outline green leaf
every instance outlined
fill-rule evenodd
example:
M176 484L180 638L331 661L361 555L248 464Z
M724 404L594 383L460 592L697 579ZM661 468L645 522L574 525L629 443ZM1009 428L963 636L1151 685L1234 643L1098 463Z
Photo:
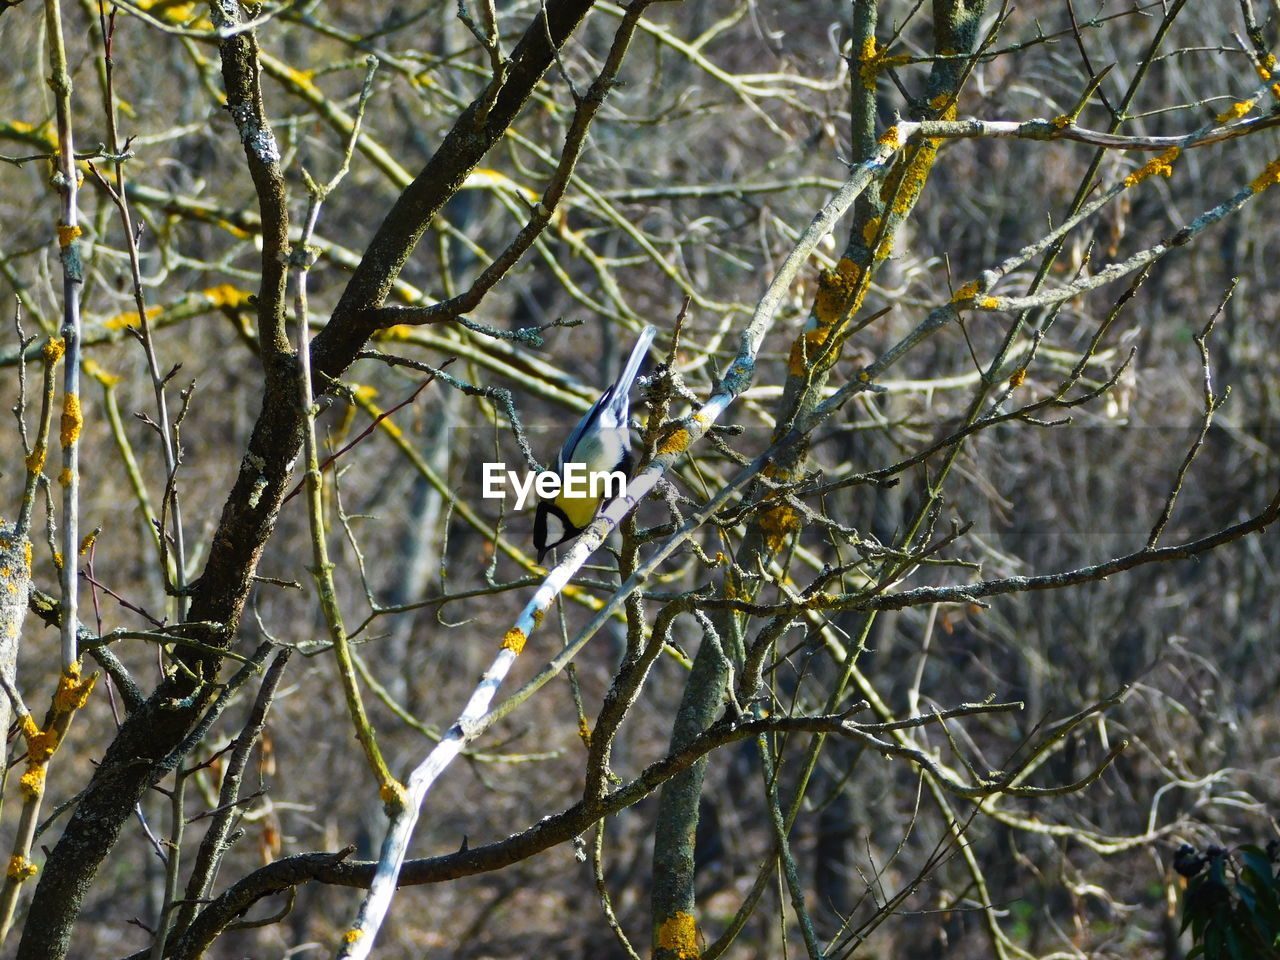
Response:
M1215 923L1208 926L1205 931L1203 943L1206 960L1227 960L1225 933L1220 925Z
M1273 868L1264 851L1254 845L1244 845L1239 848L1239 855L1247 870L1252 871L1261 883L1254 886L1260 891L1265 888L1274 890L1280 881L1275 878Z
M1247 951L1245 945L1241 940L1239 933L1234 927L1228 927L1225 933L1226 946L1230 960L1252 960Z
M1267 874L1259 875L1252 861L1241 870L1243 882L1237 886L1237 892L1248 907L1256 924L1264 930L1268 939L1274 934L1280 931L1280 901L1274 879L1269 876L1269 864Z
M1258 899L1249 885L1245 883L1241 883L1236 886L1236 895L1245 903L1251 913L1256 912Z

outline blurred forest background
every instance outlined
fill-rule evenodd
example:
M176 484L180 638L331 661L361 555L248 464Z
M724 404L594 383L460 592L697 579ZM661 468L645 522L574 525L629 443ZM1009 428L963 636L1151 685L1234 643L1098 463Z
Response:
M596 554L531 638L499 700L535 675L655 544L775 439L845 385L866 384L812 422L804 457L734 498L693 534L557 677L491 727L429 793L409 856L460 858L397 893L376 956L603 958L634 956L834 957L1185 957L1176 850L1271 842L1280 806L1277 543L1265 517L1280 475L1277 197L1263 171L1279 155L1266 50L1280 38L1274 4L1124 0L872 2L713 0L621 5L593 2L510 125L457 177L391 286L388 305L428 305L467 293L529 220L549 213L528 252L444 316L363 312L358 359L318 386L321 457L344 450L323 478L321 515L364 703L391 771L403 776L450 725L541 577L532 562L532 513L479 497L482 462L522 463L513 411L542 464L620 365L643 321L659 326L650 405L633 396L636 417L684 418L730 368L762 293L813 217L899 120L1063 121L1040 137L952 136L912 141L807 261L772 315L749 388L638 511L638 528ZM498 65L544 24L541 4L290 2L228 9L254 26L217 35L206 6L169 0L61 0L80 183L83 337L80 532L101 531L79 558L83 630L110 640L103 676L47 767L47 787L5 955L50 956L39 917L75 925L59 956L189 956L179 938L208 902L269 863L354 845L346 863L376 859L385 821L377 784L354 737L316 584L306 496L280 504L234 632L184 633L259 664L292 647L231 808L218 790L265 675L249 669L236 695L202 728L206 700L184 715L175 773L161 768L73 899L45 878L45 853L72 861L76 805L104 783L101 763L121 724L168 697L197 652L225 683L243 664L171 642L187 606L165 584L201 585L255 424L271 405L268 318L297 341L293 302L260 286L282 260L263 184L227 103L228 50L252 36L294 242L309 200L302 170L324 182L341 167L372 54L377 60L348 172L319 209L308 288L312 332L351 318L340 300L380 223L475 101L521 75ZM0 391L26 422L4 424L3 516L14 520L28 484L49 340L64 322L47 4L0 2L0 313ZM721 744L683 800L654 782L577 837L475 872L460 859L582 801L585 778L611 791L689 740L672 720L834 716L865 700L851 720L886 726L869 739L779 728ZM361 891L299 866L298 876L219 924L209 958L330 956L354 916ZM30 613L23 628L15 684L38 721L58 680L58 634ZM53 530L64 522L55 450L36 493L32 604L59 594ZM644 647L643 687L618 721L607 776L589 769L584 741L613 682ZM1260 516L1256 532L1047 590L1013 583L1216 535ZM982 276L1128 176L1133 182L1062 238L1004 271L986 304ZM27 739L10 739L0 846L16 842ZM195 905L179 906L211 822L232 833ZM166 394L183 542L159 549L155 523L175 531L157 392ZM1243 190L1247 201L1142 266L1140 256ZM1153 171L1150 141L1234 128ZM571 172L558 164L602 72L604 93ZM882 603L888 594L1001 580L1009 589ZM1079 128L1143 140L1126 150L1056 135ZM137 289L114 193L128 205L138 258ZM961 318L913 339L928 316L957 301ZM669 818L682 802L698 827L688 850ZM140 289L161 385L141 345ZM299 468L269 488L277 501L303 479ZM552 212L538 202L558 178L565 190ZM1002 306L1041 287L1061 298ZM1111 283L1081 283L1127 261ZM990 701L943 723L933 714ZM162 915L170 944L151 948Z

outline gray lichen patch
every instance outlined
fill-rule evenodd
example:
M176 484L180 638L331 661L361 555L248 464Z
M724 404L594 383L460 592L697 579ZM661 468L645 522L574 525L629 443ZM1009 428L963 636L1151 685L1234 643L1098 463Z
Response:
M278 163L281 158L280 150L272 132L257 122L254 111L250 105L245 103L229 103L228 109L236 125L243 143L260 161L266 164Z

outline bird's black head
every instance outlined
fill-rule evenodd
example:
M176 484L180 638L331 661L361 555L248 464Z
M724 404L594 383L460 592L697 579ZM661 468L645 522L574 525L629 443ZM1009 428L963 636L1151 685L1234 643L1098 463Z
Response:
M581 531L573 528L567 516L552 502L544 500L539 502L535 515L534 530L534 545L537 551L537 562L541 566L547 553L553 548L575 537Z

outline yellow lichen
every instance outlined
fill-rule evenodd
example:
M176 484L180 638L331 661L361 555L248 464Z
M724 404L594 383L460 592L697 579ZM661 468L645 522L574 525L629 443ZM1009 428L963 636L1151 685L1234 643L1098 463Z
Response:
M859 58L860 63L859 74L865 89L874 90L876 70L875 64L883 49L872 36L864 39Z
M83 556L93 547L98 531L94 530L84 537L79 548L79 554Z
M819 355L833 328L857 309L865 292L865 287L860 281L862 270L854 261L846 257L840 260L835 269L822 271L819 277L818 290L814 301L813 312L802 333L793 343L790 351L788 369L792 376L802 376L808 364Z
M35 875L38 869L36 865L22 856L15 854L11 858L5 875L10 879L20 882Z
M877 63L877 69L880 71L899 66L907 65L911 60L910 54L900 54L887 57L881 57Z
M344 941L349 944L354 943L359 940L364 936L364 931L357 929L349 929L344 935Z
M926 179L936 157L937 141L932 140L921 145L909 162L905 166L901 180L901 187L893 193L893 210L896 214L903 215L907 214L921 193Z
M61 358L65 351L65 346L64 341L60 338L50 338L45 344L41 352L42 358L46 364L51 365L57 363Z
M1073 123L1073 118L1068 115L1064 114L1056 117L1052 120L1052 124L1055 128L1060 130L1064 129Z
M140 325L140 316L138 312L133 311L118 314L104 321L104 327L109 330L120 330L130 327L134 327ZM146 318L150 320L155 318L163 311L163 307L158 305L146 309Z
M396 324L380 330L374 334L374 339L379 340L402 341L408 340L417 330L416 326L409 324Z
M29 767L20 778L19 788L23 795L29 798L37 797L42 794L45 778L45 771L43 766L38 765Z
M301 88L313 90L316 89L313 82L314 71L308 70L300 70L292 68L287 68L287 77Z
M988 296L983 298L979 302L979 306L984 309L989 310L995 310L998 306L998 300L994 297Z
M819 352L829 333L829 325L820 323L811 318L804 332L793 341L789 356L788 369L790 376L802 377L809 360Z
M1262 173L1257 176L1250 184L1250 190L1255 194L1263 191L1280 181L1280 157L1269 163Z
M65 448L74 445L78 439L83 424L83 420L80 402L78 395L74 393L69 393L64 396L63 409L60 422L60 443Z
M591 740L591 734L584 716L580 716L578 723L578 731L580 739L587 748L590 748Z
M1271 54L1267 54L1263 59L1261 63L1257 64L1255 68L1260 78L1265 81L1271 79L1272 73L1275 69L1277 61L1275 56Z
M57 227L57 231L59 246L64 249L68 247L75 240L84 233L79 226L72 226L59 223Z
M928 102L931 109L939 114L939 119L954 120L956 113L956 99L953 94L944 92L937 95Z
M202 7L194 2L172 4L167 2L159 2L148 5L158 16L171 23L182 24L196 30L205 31L211 31L214 27L209 19L198 15Z
M877 234L880 224L880 218L873 217L868 220L863 229L863 236L864 242L869 248L872 244Z
M898 126L894 125L884 131L878 139L878 144L888 146L895 150L900 148L903 143L902 136Z
M82 708L86 703L96 683L97 674L81 678L78 663L73 663L60 678L54 698L55 711L66 713Z
M1181 152L1178 147L1172 147L1150 161L1142 167L1126 176L1123 184L1127 187L1131 187L1154 175L1172 177L1172 165Z
M216 225L238 239L246 239L252 236L251 232L240 227L224 219L220 219L213 221Z
M1009 378L1009 385L1012 387L1018 387L1023 383L1026 377L1026 369L1022 368L1014 372Z
M859 73L860 78L865 89L874 91L877 74L885 69L906 64L910 61L910 56L905 54L888 57L884 55L888 47L878 43L873 37L868 37L863 43L861 50Z
M381 785L379 792L380 798L385 805L398 807L403 805L407 797L404 787L397 780L390 779Z
M822 271L819 277L818 289L814 305L814 313L820 327L827 327L856 308L857 302L861 295L861 268L848 257L843 257L834 269ZM822 333L821 340L825 340L826 333Z
M978 286L976 281L970 281L958 289L953 296L951 300L953 303L972 299L977 294Z
M208 288L203 291L205 297L216 307L238 307L248 302L252 296L249 292L236 287L230 284L223 284L214 287Z
M92 377L105 387L114 387L122 381L122 377L112 374L92 359L86 357L82 364L82 368L86 374Z
M40 444L26 457L25 461L27 470L31 474L38 474L42 472L46 459L47 451L44 445Z
M941 138L929 138L919 144L897 163L881 185L879 198L886 203L892 199L892 209L895 214L904 215L908 213L918 198L934 162L941 142ZM938 115L937 119L954 120L957 114L955 98L949 94L939 94L930 101L930 106Z
M686 428L678 428L669 435L658 447L657 454L662 456L681 452L686 449L691 441L691 436Z
M695 960L701 955L698 947L696 921L692 915L682 911L677 911L665 919L660 926L657 938L657 949L669 951L681 960Z
M1235 102L1227 109L1217 115L1215 119L1217 123L1226 123L1244 116L1252 110L1255 104L1253 100Z
M512 627L507 632L502 643L502 649L510 650L517 655L521 653L527 640L526 632L516 627Z
M758 522L767 549L775 553L781 550L789 536L800 529L800 517L796 510L785 504L780 504L761 512Z
M28 751L28 764L41 764L47 761L56 750L59 744L59 738L55 729L51 728L45 731L38 731L33 735L25 735Z
M59 473L57 480L60 485L64 487L67 487L71 485L73 477L72 472L69 467L64 467Z
M403 431L390 417L386 417L378 422L379 427L385 431L390 436L396 439L403 438ZM381 412L374 409L375 416L379 416Z

